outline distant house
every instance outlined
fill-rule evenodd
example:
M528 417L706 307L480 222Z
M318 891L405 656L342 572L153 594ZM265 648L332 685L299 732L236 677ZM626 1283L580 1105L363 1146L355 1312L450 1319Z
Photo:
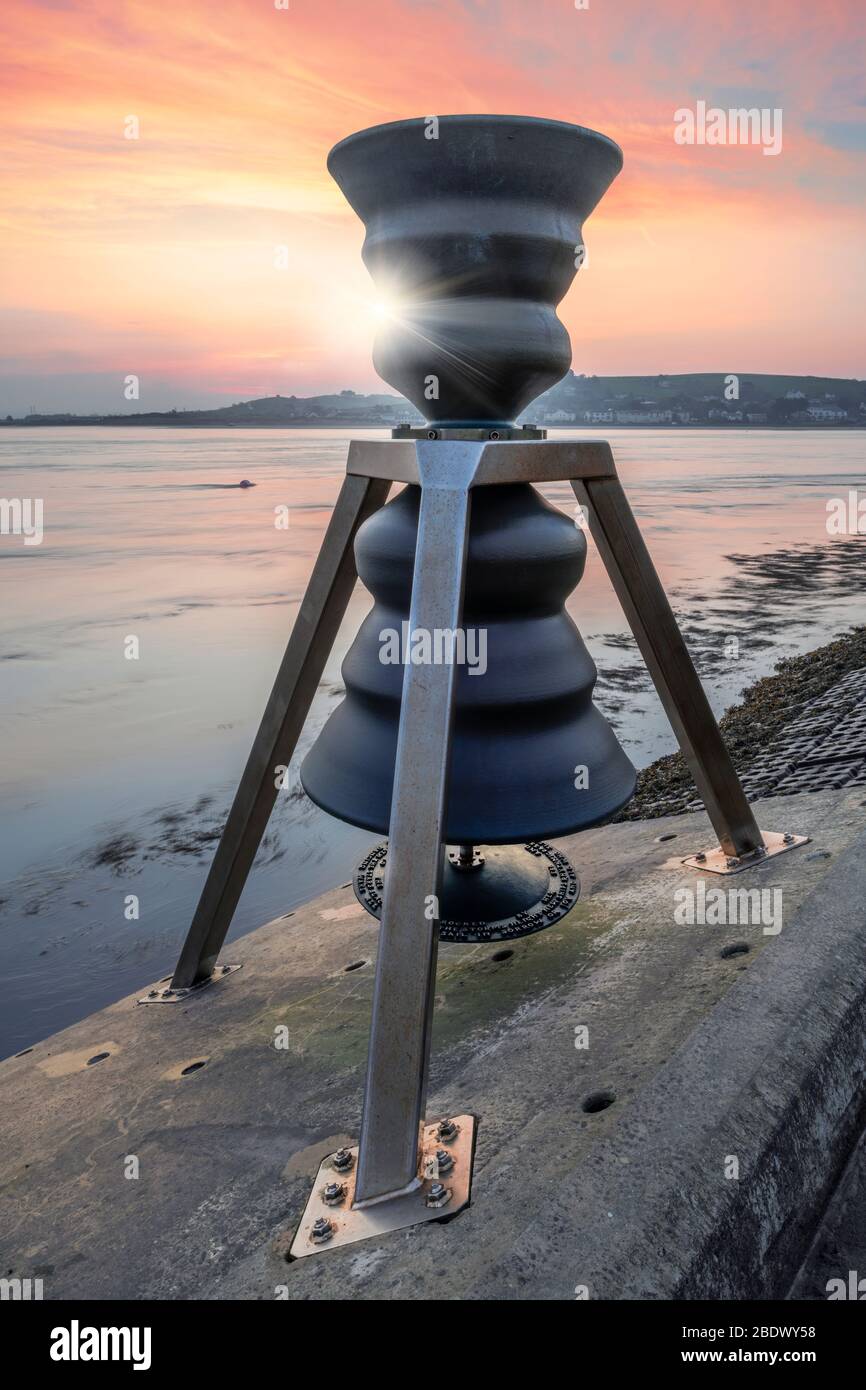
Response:
M665 410L649 409L624 409L615 411L615 419L617 424L651 424L670 423L672 419L672 412L669 408Z
M847 411L840 407L829 405L810 405L807 412L808 418L812 420L828 423L837 423L847 419Z

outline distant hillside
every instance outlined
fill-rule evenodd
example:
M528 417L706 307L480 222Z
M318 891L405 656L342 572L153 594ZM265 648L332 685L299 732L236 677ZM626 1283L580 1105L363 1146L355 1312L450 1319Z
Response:
M15 420L9 416L2 423L24 425L67 424L118 426L124 425L193 428L325 426L390 426L410 419L420 423L421 417L403 398L392 394L362 395L349 389L339 393L305 398L279 395L261 398L206 410L173 410L165 412L137 411L114 415L34 414Z
M866 382L854 379L746 373L711 373L647 376L597 377L577 376L572 372L531 406L526 415L542 424L676 425L801 426L866 425Z
M531 405L522 419L542 425L581 426L789 426L793 427L866 426L866 382L854 379L787 375L707 373L647 376L589 377L571 373ZM152 426L183 428L285 428L289 427L388 428L403 422L421 424L422 416L402 397L387 393L364 395L345 389L339 393L306 398L278 395L207 410L140 411L114 415L32 414L18 420L7 415L5 425L49 426L54 425Z

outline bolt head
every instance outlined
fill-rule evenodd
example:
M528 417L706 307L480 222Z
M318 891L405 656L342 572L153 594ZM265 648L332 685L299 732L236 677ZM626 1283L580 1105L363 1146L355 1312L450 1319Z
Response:
M310 1239L313 1244L324 1244L333 1237L334 1229L332 1224L326 1217L319 1217L314 1223L310 1235Z
M739 864L739 860L735 857L728 857L726 860L726 866L730 869L736 868Z
M429 1208L440 1208L445 1206L451 1199L452 1194L450 1190L445 1188L443 1184L435 1180L432 1184L425 1200L425 1205Z
M783 843L788 844L793 843L795 837L791 832L786 832L783 836Z
M440 1174L449 1172L454 1166L454 1157L445 1149L439 1148L436 1152L436 1156L438 1167Z
M440 1141L449 1142L453 1141L459 1131L459 1127L450 1119L447 1118L440 1121L437 1131L437 1137Z
M333 1155L332 1161L333 1167L342 1172L350 1170L353 1166L355 1161L354 1156L349 1150L342 1148Z
M345 1188L342 1183L334 1182L328 1182L323 1189L323 1199L326 1204L330 1206L335 1206L341 1204L345 1198Z
M697 862L702 863L706 862L706 854L703 852L698 852L694 857Z

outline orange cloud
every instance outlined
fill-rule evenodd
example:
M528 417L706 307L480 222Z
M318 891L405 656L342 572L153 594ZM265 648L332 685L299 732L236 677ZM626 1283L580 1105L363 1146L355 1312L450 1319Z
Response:
M6 0L0 33L3 208L0 214L1 296L9 322L4 373L135 372L234 395L377 384L369 360L368 280L358 257L363 231L326 175L326 150L350 131L385 120L447 112L520 112L571 120L599 128L623 145L627 166L586 229L590 260L561 310L575 344L575 369L600 372L725 368L862 374L862 245L864 21L861 0L767 0L701 8L688 0L593 0L585 11L564 0L364 0L290 0L286 11L269 0L82 0ZM754 147L679 146L673 140L674 111L697 102L779 106L784 112L784 152L773 160ZM129 116L139 122L138 139L124 138Z

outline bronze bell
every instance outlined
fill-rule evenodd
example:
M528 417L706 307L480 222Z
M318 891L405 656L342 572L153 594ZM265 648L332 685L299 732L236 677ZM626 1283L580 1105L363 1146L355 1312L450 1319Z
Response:
M613 816L633 794L636 771L592 699L597 670L564 604L583 574L587 548L583 531L527 483L480 488L473 493L462 626L455 634L412 633L408 622L419 513L420 488L410 485L363 524L355 543L357 571L375 601L342 665L346 693L303 762L300 778L309 797L331 815L382 834L388 831L405 662L454 660L457 672L445 839L449 847L440 894L439 935L444 940L479 941L522 936L551 924L573 907L580 887L570 862L543 841L595 825ZM620 150L602 135L558 122L510 117L442 117L434 147L416 121L373 128L340 143L331 154L328 167L368 229L363 256L376 282L400 299L375 348L377 370L424 412L443 448L454 431L484 430L492 437L515 437L514 418L529 400L562 376L570 361L570 343L554 309L574 276L583 223L621 166ZM355 891L370 912L380 912L387 846L379 846L359 866Z

